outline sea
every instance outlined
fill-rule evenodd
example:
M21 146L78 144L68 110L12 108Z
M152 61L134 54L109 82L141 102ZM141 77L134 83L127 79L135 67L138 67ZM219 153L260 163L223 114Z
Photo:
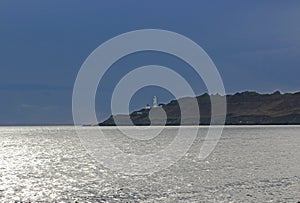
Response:
M74 126L50 126L12 127L0 127L0 202L157 202L222 202L227 203L256 202L286 202L295 203L300 202L300 126L226 126L218 143L210 156L203 160L199 159L199 151L205 139L208 127L203 126L185 127L189 128L199 128L198 135L189 149L180 159L167 168L145 175L131 175L116 171L100 163L89 153L78 135ZM176 127L165 127L159 136L146 141L142 140L128 144L130 139L121 133L117 127L94 127L81 127L87 135L100 128L115 146L128 153L138 153L142 154L151 153L161 150L176 137ZM137 128L137 135L140 129L147 135L147 129Z

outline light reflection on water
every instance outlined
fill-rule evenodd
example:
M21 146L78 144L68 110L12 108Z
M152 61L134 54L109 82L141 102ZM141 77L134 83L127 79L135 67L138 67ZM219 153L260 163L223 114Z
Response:
M146 176L128 176L116 173L98 165L87 153L76 134L74 127L0 127L0 202L20 201L43 202L169 202L296 202L300 200L300 127L292 126L277 127L273 126L247 127L226 127L221 140L212 155L206 161L201 161L197 158L203 137L207 131L207 127L201 127L199 135L189 152L177 163L171 167L158 173ZM113 127L108 127L104 130L113 143L127 152L142 153L150 153L167 145L173 138L175 128L167 128L162 135L150 141L129 142L129 138L124 137ZM96 127L81 128L87 133Z

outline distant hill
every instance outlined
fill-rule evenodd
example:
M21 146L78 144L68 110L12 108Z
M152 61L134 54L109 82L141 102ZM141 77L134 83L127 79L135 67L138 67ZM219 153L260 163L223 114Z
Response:
M290 93L282 94L278 91L271 94L262 94L246 91L248 92L237 93L233 95L226 95L227 103L227 108L226 125L265 125L278 124L285 125L300 124L300 92L296 93ZM209 125L211 116L211 106L209 94L204 94L195 98L198 102L201 115L199 123L201 125ZM128 123L121 121L129 116L135 125L150 125L149 113L150 109L142 109L132 113L129 115L116 115L115 118L119 120L122 125L128 125ZM180 115L180 109L177 100L174 100L169 103L162 106L167 115L166 125L180 125L181 118ZM103 126L110 126L115 124L112 116L108 119L98 125ZM185 122L186 124L195 125L195 123L191 123ZM212 95L215 97L223 97L219 95ZM181 98L184 100L190 98Z

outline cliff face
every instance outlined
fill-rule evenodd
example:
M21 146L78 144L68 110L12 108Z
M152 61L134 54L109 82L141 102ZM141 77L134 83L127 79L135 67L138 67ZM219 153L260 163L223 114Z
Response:
M232 125L255 124L300 124L300 92L292 94L290 93L284 94L280 94L280 92L276 92L272 94L261 94L254 92L245 92L241 93L237 93L233 95L226 95L227 103L227 111L226 124ZM201 117L200 118L199 125L207 125L210 123L211 113L211 106L209 94L204 94L196 98L198 103ZM179 106L177 101L175 100L163 106L162 107L166 113L166 125L180 125L181 119ZM149 114L149 110L143 108L142 110L136 111L129 115L133 123L136 125L150 125ZM121 125L129 125L124 120L128 115L117 115L116 117ZM111 117L98 125L115 125L112 117ZM197 123L189 123L189 121L183 122L188 125L197 125ZM218 95L214 95L214 97L223 97ZM182 100L187 100L190 98L182 98Z

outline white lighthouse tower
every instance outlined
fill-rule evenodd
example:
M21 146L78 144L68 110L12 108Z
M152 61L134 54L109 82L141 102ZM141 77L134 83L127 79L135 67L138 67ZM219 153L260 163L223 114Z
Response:
M157 97L155 95L153 98L153 108L158 107L157 101Z

